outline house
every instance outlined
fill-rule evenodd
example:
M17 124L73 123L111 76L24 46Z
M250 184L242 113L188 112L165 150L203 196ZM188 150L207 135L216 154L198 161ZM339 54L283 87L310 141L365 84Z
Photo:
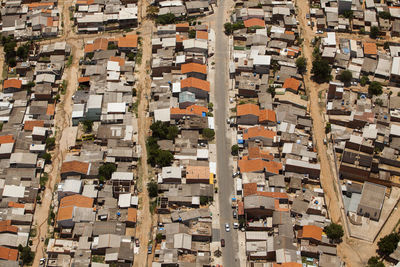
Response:
M243 133L243 139L246 143L250 141L256 141L262 142L264 146L272 146L275 141L276 136L276 132L267 129L267 128L260 126L255 126L244 130Z
M282 170L282 163L274 161L267 161L260 159L255 159L249 160L248 158L244 157L244 158L239 160L238 163L238 167L240 171L240 172L244 173L251 172L255 172L266 173L266 176L271 176L280 174Z
M319 178L320 174L320 164L318 163L310 163L306 161L300 160L296 160L290 158L286 160L285 169L285 171L303 174L310 177L311 178Z
M270 197L255 195L252 195L244 197L244 211L248 219L258 219L262 218L271 217L272 216L275 209L275 202L274 198Z
M4 94L5 93L10 93L20 91L22 87L22 80L14 79L7 79L9 80L4 80L3 87Z
M239 124L252 125L260 123L261 124L269 125L271 126L276 124L276 115L274 111L272 110L260 110L258 105L253 104L251 103L247 103L249 104L245 104L239 105L237 107L237 123Z
M200 79L192 77L190 77L185 79L181 80L181 91L183 92L188 91L194 94L195 94L196 98L206 98L207 100L210 90L210 83L207 81Z
M396 84L400 84L400 57L393 57L393 61L392 63L390 75L390 79L391 83Z
M294 78L290 77L291 78L286 78L282 87L283 88L296 94L298 93L298 89L300 88L300 81Z
M132 52L136 53L137 52L138 42L138 36L135 34L132 34L128 35L121 37L118 38L118 44L117 44L119 51L127 53Z
M298 239L300 240L305 239L303 240L308 240L311 242L309 243L318 244L322 241L322 235L323 229L320 227L313 225L304 225L302 229L298 231Z
M73 194L75 195L67 196L61 199L56 220L59 227L64 228L69 228L73 227L75 223L84 221L93 222L95 218L93 208L92 210L94 200L91 198L83 196L78 194Z
M186 167L186 173L185 177L186 179L186 184L187 184L196 183L194 184L202 183L209 184L210 182L210 170L209 166L190 166L190 165Z
M33 153L17 152L16 153L12 153L10 157L10 167L19 168L34 168L36 167L37 159L38 155Z
M73 160L74 161L71 161L63 162L60 172L62 179L64 179L68 176L75 176L77 175L82 177L86 177L89 173L91 164L90 163Z
M363 47L364 55L367 57L376 58L377 56L377 47L376 43L372 43L367 42L363 43Z
M244 26L247 28L265 28L265 21L261 19L257 18L251 18L244 21Z
M360 203L358 205L357 210L357 214L371 219L376 221L380 221L379 220L385 197L386 187L384 186L368 182L365 182L363 186Z
M187 75L187 77L192 77L204 80L206 80L207 76L207 69L206 65L201 64L197 63L187 63L181 65L181 73Z
M192 117L190 116L201 117L206 117L207 111L208 113L208 109L209 108L196 105L192 105L185 108L186 109L174 108L170 108L170 113L171 119L180 119L187 116Z

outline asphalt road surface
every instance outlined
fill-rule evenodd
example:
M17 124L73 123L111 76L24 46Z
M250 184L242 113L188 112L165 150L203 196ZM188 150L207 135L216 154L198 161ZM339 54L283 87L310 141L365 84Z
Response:
M231 198L233 197L234 185L232 175L232 169L229 164L229 158L231 147L231 136L227 134L229 125L226 123L227 113L228 89L229 91L228 83L229 79L228 75L229 49L228 37L224 33L224 23L225 11L224 0L218 1L219 7L216 16L216 30L215 68L215 106L216 110L215 114L216 126L217 163L217 174L219 194L219 205L221 233L220 236L225 239L225 247L222 249L223 267L240 266L240 262L238 258L238 245L237 230L233 229L233 220L231 204ZM230 226L230 232L225 232L225 225L228 222Z

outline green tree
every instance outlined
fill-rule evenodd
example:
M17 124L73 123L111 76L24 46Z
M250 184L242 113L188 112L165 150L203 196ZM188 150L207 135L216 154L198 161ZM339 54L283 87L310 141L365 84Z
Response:
M371 83L368 88L368 93L371 95L381 95L383 92L381 83L377 82L378 81L375 81L371 82Z
M163 238L163 235L160 233L159 232L156 236L156 241L157 243L161 243Z
M47 137L46 140L46 145L47 149L52 150L55 148L55 137Z
M312 64L312 69L311 71L313 75L315 80L319 83L329 82L331 79L331 68L329 62L324 59L323 59L318 58L314 60Z
M346 84L349 84L352 80L353 76L352 78L352 72L348 70L345 70L341 72L339 76L339 80Z
M84 132L87 133L88 133L92 132L93 126L93 121L89 120L84 120L82 123Z
M31 44L27 43L23 45L18 47L16 54L18 57L24 60L26 60L27 59L29 54L30 45Z
M166 150L158 150L157 156L155 159L155 163L161 167L170 166L173 159L174 158L171 152Z
M209 141L213 140L215 136L215 131L213 129L205 128L204 130L203 128L202 134L205 139Z
M385 50L389 49L390 47L390 42L386 42L388 41L384 42L384 45L383 46Z
M41 187L46 185L46 184L48 180L48 174L49 173L45 172L41 175L40 180L40 185Z
M192 39L196 37L196 31L193 29L189 30L189 33L188 34L190 39Z
M24 247L21 245L20 246L19 244L18 249L20 253L20 259L22 260L24 265L31 265L33 261L35 253L30 250L32 249L28 246Z
M379 11L379 17L383 19L391 19L391 17L390 12L385 11L381 11L380 13Z
M363 86L364 86L368 83L369 83L370 80L369 80L368 76L362 76L360 80L360 84Z
M367 267L385 267L385 265L381 262L383 261L380 261L378 257L374 256L374 257L369 258Z
M44 159L46 164L52 163L51 162L51 158L52 160L51 154L47 153L43 153L42 155L41 153L41 158L42 158Z
M159 15L156 20L156 23L159 24L165 25L168 24L173 24L175 21L176 20L176 16L175 15L171 13L166 13L168 14Z
M178 136L179 130L177 126L173 125L172 125L168 127L168 130L167 139L172 140L173 140Z
M205 196L200 196L200 205L201 205L203 206L208 204L211 200L209 197Z
M99 167L98 172L99 180L103 181L108 180L111 178L113 172L117 171L115 170L117 169L115 164L113 163L105 163Z
M330 225L325 227L324 230L325 233L327 234L328 238L334 241L340 241L344 234L344 232L342 226L338 224L332 223Z
M156 182L152 180L153 181L148 182L147 186L148 194L150 198L154 198L158 196L158 186L157 182Z
M113 50L118 49L118 46L113 42L112 42L108 43L107 51L108 50Z
M238 155L239 150L239 146L237 144L233 144L235 145L232 145L231 150L231 154L235 156Z
M372 26L370 30L370 38L375 39L380 35L380 31L378 27L376 26Z
M159 121L155 121L150 127L150 128L152 132L152 136L158 139L166 139L168 134L168 127L167 123L166 123Z
M305 57L300 57L296 59L296 65L299 73L303 74L306 70L307 65L307 61Z
M331 132L331 123L327 122L325 128L325 132L326 134L330 132Z
M377 246L378 244L378 249L377 251L379 255L383 256L387 256L391 254L397 247L398 242L400 241L400 237L399 236L397 233L392 233L390 234L385 236L378 241Z
M343 16L346 18L351 19L353 18L353 11L351 10L347 10L343 12Z

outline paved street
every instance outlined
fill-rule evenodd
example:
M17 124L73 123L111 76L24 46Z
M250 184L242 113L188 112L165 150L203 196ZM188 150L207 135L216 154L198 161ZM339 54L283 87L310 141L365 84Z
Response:
M228 126L226 122L227 117L228 85L228 64L229 54L228 39L223 32L223 28L225 13L225 5L224 1L219 1L219 7L216 16L216 41L215 60L216 64L215 79L215 104L216 110L215 115L216 123L217 157L217 174L219 193L220 225L221 225L221 238L225 238L226 247L222 248L223 266L239 266L238 254L237 231L233 229L233 222L231 204L231 197L233 196L234 186L232 176L232 169L229 165L229 158L231 145L230 134L228 134ZM225 232L225 223L229 223L231 228L231 232Z

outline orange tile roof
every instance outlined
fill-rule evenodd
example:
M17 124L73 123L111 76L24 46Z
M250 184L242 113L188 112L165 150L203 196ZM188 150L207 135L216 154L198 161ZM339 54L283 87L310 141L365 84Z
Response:
M279 200L280 199L288 199L288 195L287 193L279 192L269 192L261 191L257 191L257 195L268 197L271 197Z
M252 147L248 148L248 159L261 159L273 161L274 157L272 154L261 150L259 147L255 146L256 147Z
M201 106L196 105L192 105L190 106L189 106L185 109L175 108L171 108L170 111L171 114L176 114L176 115L180 114L185 115L195 115L202 116L204 111L206 113L208 112L208 108Z
M243 184L243 195L244 197L257 194L257 183L247 183Z
M250 160L246 159L240 159L238 162L238 166L240 170L240 172L244 173L247 172L255 172L264 171L266 161L260 159Z
M52 17L48 17L47 20L47 26L49 27L53 26L53 18Z
M208 40L208 32L202 31L196 31L196 39L201 39Z
M117 62L118 62L120 67L121 67L125 65L125 59L121 57L112 56L111 58L110 56L110 61Z
M84 52L86 53L90 53L94 51L94 44L86 44L84 48Z
M294 78L288 78L284 81L283 88L289 89L293 89L291 90L297 91L300 86L300 81Z
M275 263L274 262L273 267L302 267L302 264L295 262L287 262L285 263L280 263L282 264Z
M9 261L17 261L18 257L18 251L17 249L13 249L1 246L0 247L0 259L6 260Z
M292 31L286 31L284 32L285 34L294 35L294 32Z
M260 111L259 106L251 103L247 103L249 104L245 104L239 105L237 107L237 116L242 116L251 114L257 116L257 118L260 114Z
M176 42L183 42L183 40L187 40L188 38L186 36L182 35L176 34Z
M191 77L181 80L181 88L190 87L198 88L199 89L209 92L210 90L210 83L207 81L200 79L192 77Z
M184 28L182 27L189 27L189 23L187 22L183 23L178 23L177 22L176 27Z
M93 45L94 43L94 49L95 51L100 50L107 50L108 46L108 44L109 40L106 38L97 38L96 40L95 38Z
M184 74L188 73L195 72L206 74L207 74L207 69L206 65L195 63L189 63L185 64L182 64L181 67L181 73Z
M274 110L271 110L268 109L264 110L260 110L259 117L259 122L276 122L276 114Z
M48 104L47 106L46 115L53 116L55 113L55 104Z
M322 235L323 229L320 227L313 225L304 225L300 234L300 238L310 238L321 241L322 239Z
M257 26L261 27L265 27L265 21L258 18L252 18L244 21L244 26L247 28Z
M13 135L3 135L5 136L0 136L0 144L14 143L15 141L13 137Z
M290 210L287 208L280 207L280 203L279 199L275 199L275 211L282 211L286 212ZM274 191L273 193L275 193Z
M120 37L118 40L118 47L119 47L127 48L125 47L133 48L137 48L138 44L138 36L135 34L131 34L133 35L127 35L124 37Z
M238 200L237 204L238 210L238 215L244 215L244 203L242 201Z
M245 130L243 136L244 140L246 140L250 138L259 137L263 137L272 139L273 138L276 136L276 132L267 129L267 128L259 126L253 126L255 127L251 127Z
M243 158L239 160L238 165L241 172L256 172L265 171L269 173L279 174L279 171L282 170L282 163L273 161L267 161L260 159L255 159L251 160L247 157L243 157Z
M364 54L372 55L376 55L377 53L377 48L376 43L364 43Z
M94 0L79 0L75 3L78 5L90 5L94 3Z
M21 88L22 84L22 80L14 79L7 79L9 80L4 80L4 83L3 88Z
M210 175L210 170L209 166L187 166L186 169L186 179L209 179Z
M89 166L89 163L85 162L77 161L69 161L67 162L63 162L62 166L61 167L61 174L70 172L74 172L83 174L87 174Z
M11 208L25 208L25 205L21 203L13 202L15 201L11 201L9 202L8 203L8 207Z
M6 221L1 221L0 224L0 232L10 232L17 233L18 231L18 227L11 225L11 220L4 220Z
M130 222L135 222L136 224L137 220L137 209L135 208L128 208L127 220L126 218L126 220Z
M60 205L57 216L57 221L66 220L71 219L73 215L73 211L74 207L92 208L93 206L93 199L91 198L76 194L74 195L67 196L61 199L60 204Z
M41 7L48 7L53 6L53 3L44 3L34 2L36 3L31 3L27 5L29 9Z
M86 77L79 77L78 79L78 83L82 83L89 82L90 81L90 77L88 76L84 76Z
M24 128L25 131L33 131L33 128L36 127L43 127L44 125L44 121L42 120L33 120L31 121L25 121Z

